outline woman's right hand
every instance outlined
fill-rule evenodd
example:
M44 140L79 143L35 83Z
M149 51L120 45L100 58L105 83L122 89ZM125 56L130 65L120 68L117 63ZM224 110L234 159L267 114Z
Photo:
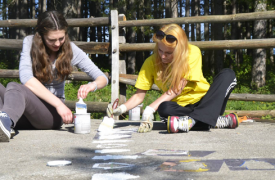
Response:
M64 125L65 124L73 123L73 115L71 111L64 103L60 103L56 108L56 109L58 113L61 117L63 121Z

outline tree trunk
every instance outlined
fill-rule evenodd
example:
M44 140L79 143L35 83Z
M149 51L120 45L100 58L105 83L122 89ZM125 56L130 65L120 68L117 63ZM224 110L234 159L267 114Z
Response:
M231 40L237 39L236 38L236 24L237 23L233 22L231 24ZM235 54L236 50L232 50L230 51L231 53L231 57L235 56L234 57L234 60L232 58L230 64L232 68L234 62L235 61L233 60L237 61L236 56ZM232 14L236 14L237 10L236 4L236 0L232 0Z
M89 1L90 14L90 18L92 18L96 17L96 2L94 1ZM90 27L89 38L90 36L90 41L92 42L96 42L96 27L94 26L92 27ZM91 57L92 61L96 60L96 54L91 54Z
M145 19L147 19L151 17L149 16L148 18L148 15L152 13L151 9L152 3L151 5L151 1L145 1ZM151 36L149 32L150 32L151 28L151 27L146 26L144 27L145 29L144 42L147 43L149 43L151 38ZM149 57L150 56L150 52L149 51L145 51L144 53L145 59ZM125 11L126 13L126 10Z
M223 56L223 50L215 50L215 56L214 54L215 60L215 74L218 74L223 68L224 61ZM221 23L217 23L216 25L215 23L214 34L214 39L217 40L223 40L223 24ZM218 0L219 1L215 0L215 15L222 15L223 13L223 2Z
M200 27L200 23L196 23L196 39L197 41L201 41L201 34ZM200 14L200 0L195 0L195 16L199 16Z
M203 64L203 70L204 74L209 74L210 70L209 61L209 50L204 50L204 54L203 59L204 59ZM209 41L209 23L204 23L204 39L205 41ZM207 16L209 15L209 0L205 0L204 3L204 15Z
M136 61L135 56L136 58L136 52L134 51L127 53L127 74L134 74L135 72L136 65ZM135 43L136 41L135 36L136 38L136 34L135 27L128 27L127 30L127 42L130 43ZM128 10L132 10L134 7L135 0L129 0L128 3ZM136 19L136 14L134 11L129 18L130 19ZM154 7L156 8L157 6L157 0L155 0L154 3ZM155 9L154 10L155 15L157 15L157 9Z
M210 57L210 67L211 67L210 71L212 76L215 75L215 61L214 50L211 50L209 55ZM215 40L214 31L215 33L214 27L215 29L214 24L215 23L211 23L211 41L214 41ZM215 0L211 0L211 15L214 15L215 13Z
M143 51L140 51L136 52L136 70L139 71L141 67L144 62L144 53ZM143 10L144 4L144 0L140 0L139 3L137 14L137 19L142 20L140 19L144 19L144 8ZM142 26L137 28L137 43L144 43L144 27Z
M195 25L193 22L191 25L191 41L195 41ZM193 1L191 1L191 16L195 16L195 2Z
M39 14L40 14L46 11L46 0L42 0L38 1L39 3L39 9L38 7L39 11L38 9Z
M227 39L228 35L227 33L228 27L228 23L224 23L224 33L223 37L224 35L224 40L228 40L228 37ZM228 14L227 9L227 1L225 0L223 2L223 11L224 15L227 15ZM227 56L226 51L227 53L227 49L225 49L224 48L223 53L224 59L223 57L224 61L225 63L227 58Z
M251 86L256 89L265 85L266 77L266 50L264 49L254 49L253 52L253 60L252 75L252 79ZM256 20L254 23L254 34L253 38L258 39L265 38L266 36L266 20ZM255 0L255 12L264 11L266 11L266 6L267 0Z
M185 17L189 17L190 15L190 0L186 0L186 5L185 9L186 13ZM185 32L187 36L188 39L190 40L189 36L190 38L189 31L189 23L187 24L185 24Z
M62 5L64 17L68 19L69 18L77 18L78 16L78 5L80 0L62 0ZM68 29L68 33L71 40L73 41L77 41L78 39L79 27L69 27Z
M269 24L268 35L269 33L269 38L273 38L273 33L272 28L273 30L273 23L272 25L273 20L271 19L267 21L269 22ZM274 65L274 54L273 56L274 52L273 48L270 48L269 51L270 62L273 67Z

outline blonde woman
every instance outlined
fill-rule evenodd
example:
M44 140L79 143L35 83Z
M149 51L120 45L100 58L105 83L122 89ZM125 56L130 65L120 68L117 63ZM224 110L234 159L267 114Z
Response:
M154 114L157 110L161 117L167 124L167 128L168 132L173 133L181 131L187 132L194 127L198 127L208 129L211 127L225 128L223 127L234 128L238 127L238 118L236 114L232 113L225 116L221 116L224 112L227 101L230 94L236 84L236 80L235 73L230 69L223 69L215 78L211 87L204 77L202 71L202 58L200 49L197 47L188 43L187 37L183 29L179 26L175 24L170 24L163 27L153 35L153 40L156 44L153 55L146 59L139 73L137 81L135 86L137 89L136 93L124 104L113 110L109 107L109 111L116 115L120 115L142 103L144 99L146 92L151 89L152 84L156 84L164 93L144 110L141 123L138 132L142 133L151 131L153 127Z

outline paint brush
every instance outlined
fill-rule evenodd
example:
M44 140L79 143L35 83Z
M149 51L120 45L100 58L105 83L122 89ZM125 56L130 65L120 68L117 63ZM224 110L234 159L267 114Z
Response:
M103 119L103 120L99 126L98 131L101 132L108 132L113 129L114 124L113 113L113 109L116 109L117 108L119 99L118 98L114 101L113 105L109 104L107 110L107 115L109 116L105 116Z

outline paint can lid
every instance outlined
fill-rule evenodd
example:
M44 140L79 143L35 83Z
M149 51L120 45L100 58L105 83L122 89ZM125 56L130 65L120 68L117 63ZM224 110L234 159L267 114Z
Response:
M71 161L63 160L54 160L56 161L51 161L47 162L47 166L54 167L58 167L63 166L72 165L72 162Z

